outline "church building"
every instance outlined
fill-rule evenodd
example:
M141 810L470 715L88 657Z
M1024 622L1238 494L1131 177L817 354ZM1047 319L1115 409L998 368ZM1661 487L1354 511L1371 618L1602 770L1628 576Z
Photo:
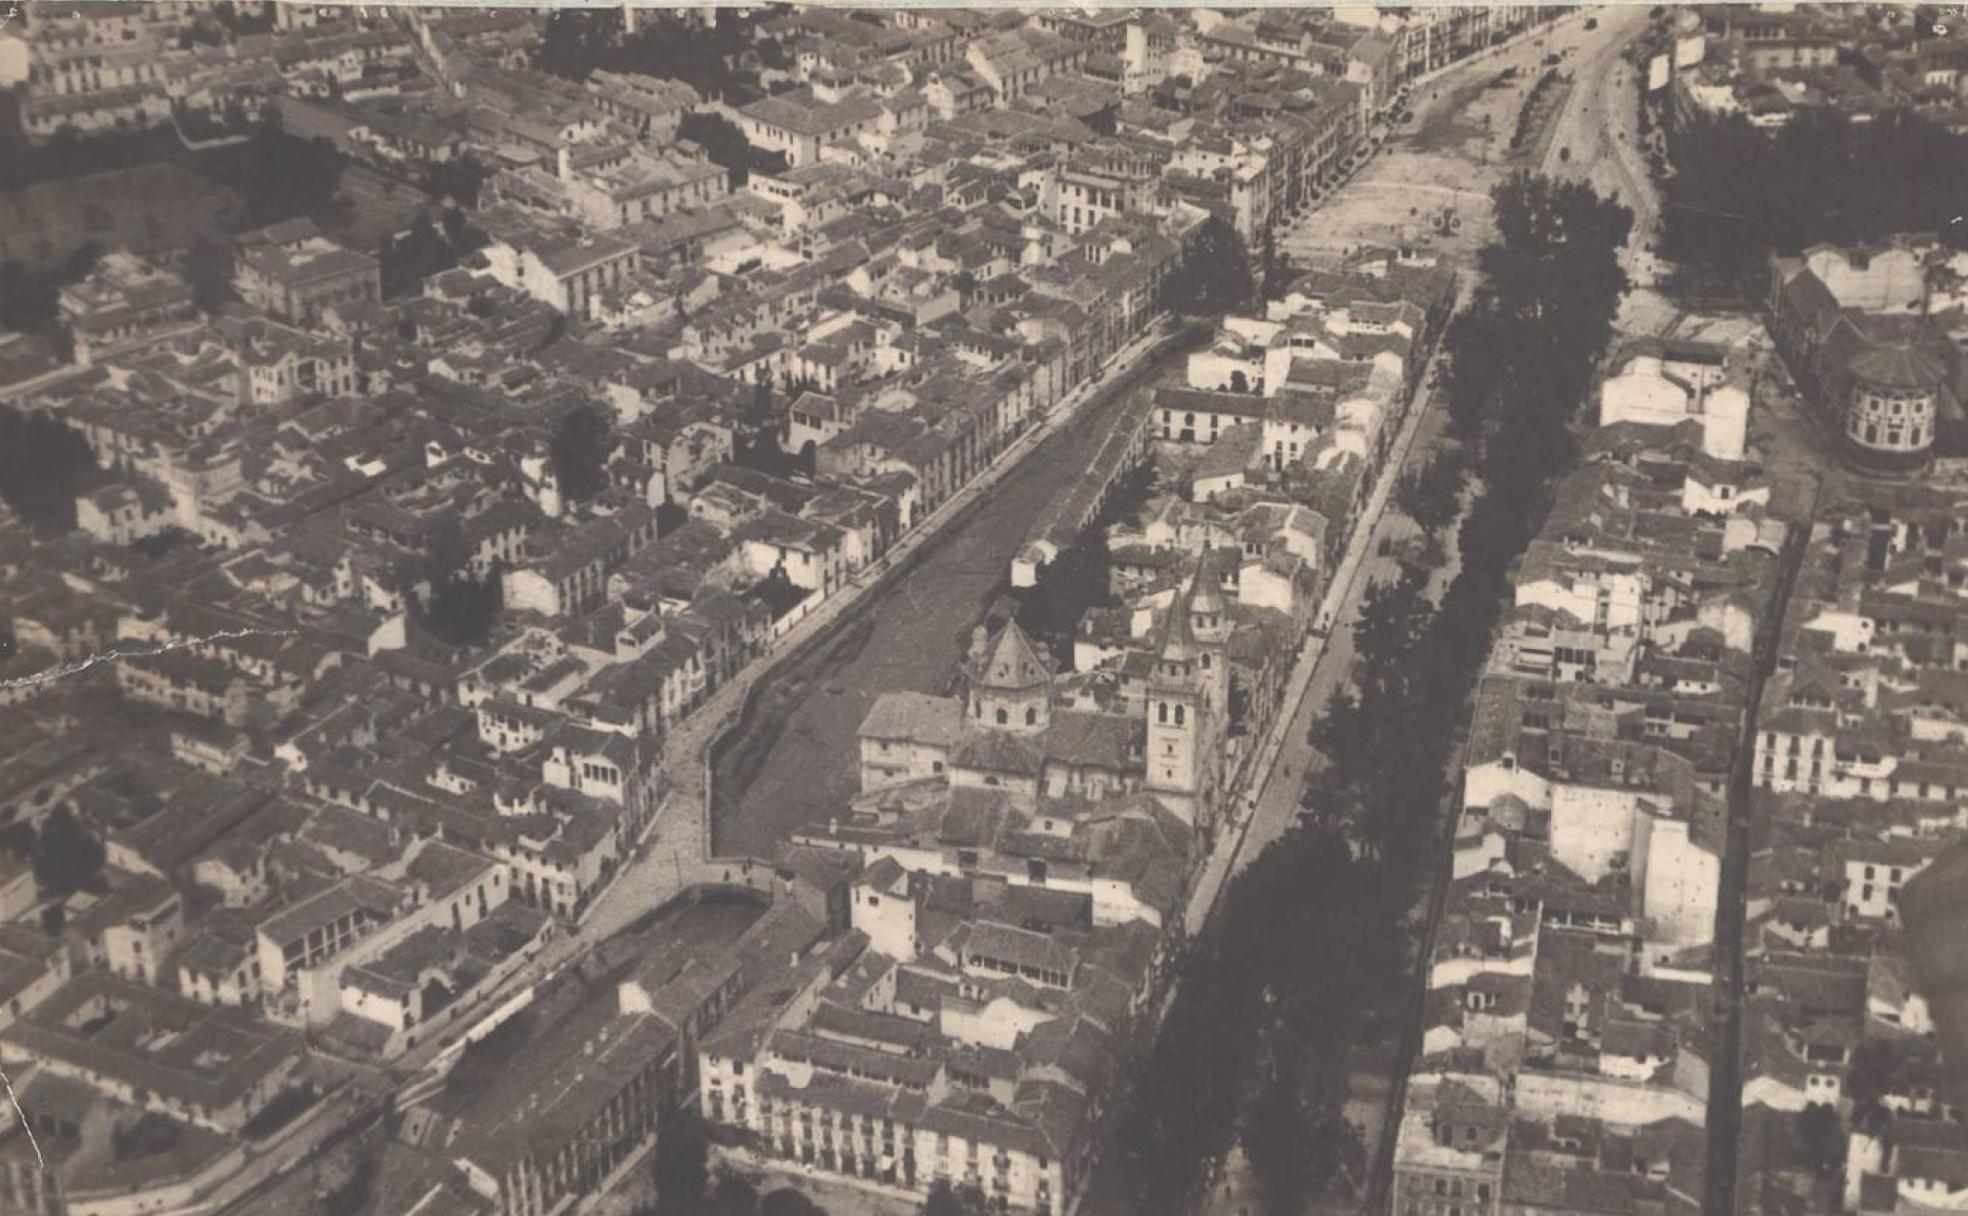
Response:
M1217 788L1230 689L1229 618L1221 593L1204 579L1175 597L1153 636L1152 671L1142 696L1125 698L1113 709L1087 709L1066 705L1062 678L1049 658L1013 620L1002 627L964 669L961 696L942 697L910 692L886 693L878 699L859 728L860 781L864 793L931 779L953 787L993 787L1027 799L1075 799L1091 802L1144 790L1192 829L1208 824Z

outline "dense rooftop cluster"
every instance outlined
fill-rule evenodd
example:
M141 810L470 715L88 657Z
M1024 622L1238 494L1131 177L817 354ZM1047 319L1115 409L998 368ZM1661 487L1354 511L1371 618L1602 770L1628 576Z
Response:
M1616 353L1600 387L1598 424L1519 565L1468 729L1449 888L1433 941L1422 1046L1400 1126L1393 1197L1397 1212L1705 1211L1708 1105L1715 1040L1716 924L1728 843L1728 796L1761 630L1770 624L1781 553L1809 506L1808 486L1771 471L1749 428L1752 395L1768 357L1741 336L1727 343L1639 340Z
M1884 6L1817 6L1792 9L1699 4L1676 12L1671 35L1659 39L1655 76L1673 89L1673 105L1687 113L1742 114L1759 127L1777 128L1814 109L1829 108L1863 121L1909 108L1954 131L1968 124L1968 38L1939 15L1917 15L1914 10Z
M1221 325L1211 346L1104 446L1094 477L1033 532L1012 581L1038 580L1152 446L1188 470L1115 530L1115 598L1053 657L1011 623L983 632L955 696L883 699L860 731L862 795L767 859L697 859L675 879L753 887L771 906L728 950L674 946L612 971L542 975L663 814L683 726L810 615L835 606L1017 441L1065 414L1164 331L1169 289L1205 232L1248 245L1344 176L1413 76L1527 23L1523 8L1383 15L781 11L755 19L730 95L612 67L575 80L541 69L535 14L101 3L0 26L0 84L24 83L23 133L47 147L162 123L219 142L274 114L287 140L326 140L353 175L347 198L244 231L177 165L116 169L123 197L48 181L19 190L5 256L46 269L83 226L114 241L55 301L71 360L7 344L0 399L56 421L95 457L67 519L0 519L10 645L0 653L0 812L13 829L0 876L0 1050L35 1142L9 1137L0 1201L37 1212L102 1196L210 1196L271 1141L328 1136L373 1111L378 1078L412 1110L385 1155L372 1210L543 1213L619 1179L685 1093L773 1154L913 1187L966 1179L1020 1209L1063 1212L1079 1191L1121 1050L1152 998L1193 880L1407 410L1455 291L1452 267L1374 248ZM403 240L444 244L445 265L403 278ZM490 1075L472 1061L523 1038L519 1065ZM223 244L222 275L191 238ZM153 185L169 217L140 216Z
M1014 563L1012 583L1040 590L1090 528L1111 547L1110 605L1088 612L1070 639L1068 671L1012 621L977 638L954 696L891 692L878 699L858 729L860 796L793 840L797 855L833 854L849 863L853 963L770 993L759 991L702 1050L702 1097L707 1117L755 1132L768 1155L918 1190L942 1178L1025 1209L1058 1210L1084 1188L1095 1151L1094 1118L1117 1093L1119 1065L1183 927L1199 864L1234 816L1229 801L1276 714L1292 663L1310 632L1356 510L1377 479L1454 291L1448 267L1402 265L1391 251L1365 251L1348 270L1309 275L1273 308L1308 334L1378 321L1380 341L1344 350L1308 342L1274 356L1276 395L1160 388L1142 418L1120 427L1080 491L1060 498ZM1111 524L1100 501L1151 448L1162 485ZM1255 421L1214 426L1190 412L1276 418L1290 436L1258 448ZM1215 375L1207 351L1188 361L1187 377ZM1228 318L1225 333L1270 322Z
M1782 626L1777 673L1765 688L1752 762L1757 814L1749 884L1743 1073L1745 1117L1784 1126L1816 1103L1839 1110L1848 1211L1888 1212L1962 1190L1968 1143L1957 1120L1962 1026L1950 977L1958 936L1947 926L1960 913L1961 809L1968 790L1960 637L1968 622L1960 603L1963 502L1949 486L1859 483L1827 492ZM1774 1190L1805 1166L1774 1150L1742 1159L1745 1190Z

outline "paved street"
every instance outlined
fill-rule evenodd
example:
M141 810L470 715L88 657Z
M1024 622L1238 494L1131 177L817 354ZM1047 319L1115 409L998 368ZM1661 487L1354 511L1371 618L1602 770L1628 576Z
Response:
M1380 152L1290 231L1279 233L1278 248L1300 260L1323 264L1363 245L1392 244L1435 250L1447 258L1462 260L1490 238L1489 191L1510 172L1523 166L1523 155L1512 156L1507 147L1529 88L1541 72L1545 55L1573 50L1567 66L1577 60L1578 48L1594 45L1604 31L1585 31L1582 16L1574 14L1537 28L1473 58L1412 81L1408 104L1414 119L1396 129ZM1452 205L1460 226L1448 232L1435 231L1431 220ZM1499 85L1496 78L1514 68L1514 76Z
M1318 619L1332 621L1330 637L1312 637L1287 686L1284 714L1262 746L1240 798L1248 808L1234 835L1208 858L1192 896L1186 919L1191 933L1199 930L1228 880L1295 821L1304 772L1317 756L1307 737L1311 723L1349 676L1354 654L1353 627L1365 595L1375 582L1396 572L1396 560L1377 556L1382 539L1397 539L1412 525L1386 507L1394 485L1415 448L1428 449L1440 433L1442 420L1435 395L1424 386L1328 590ZM1563 163L1573 172L1598 175L1597 159L1619 159L1618 124L1626 124L1629 151L1638 105L1629 80L1624 91L1608 79L1614 71L1629 72L1618 56L1646 20L1645 10L1595 11L1600 26L1588 32L1581 17L1568 18L1415 86L1413 133L1439 128L1444 118L1462 123L1471 92L1493 77L1511 65L1532 78L1544 56L1558 52L1586 83L1571 93L1554 123L1552 162L1563 139L1579 138L1590 154L1575 152ZM1473 138L1439 140L1433 151L1404 136L1279 241L1280 247L1305 256L1333 251L1333 218L1343 227L1365 211L1378 215L1390 235L1405 226L1402 217L1386 218L1388 192L1417 193L1468 202L1473 210L1460 233L1437 241L1445 253L1468 257L1477 233L1487 230L1487 190L1502 171L1478 127ZM1433 572L1431 589L1439 591L1455 571L1449 564ZM1650 209L1652 196L1642 168L1640 200ZM1361 232L1359 240L1387 239ZM1643 240L1636 222L1635 248Z
M1295 821L1305 767L1314 754L1307 737L1310 723L1348 676L1354 652L1353 627L1366 591L1376 582L1397 572L1397 561L1377 555L1381 539L1398 536L1410 525L1395 511L1388 510L1393 489L1414 453L1428 447L1417 438L1425 429L1433 438L1443 426L1438 395L1424 386L1397 437L1379 481L1359 519L1315 619L1333 621L1329 637L1310 636L1287 683L1282 712L1258 750L1245 788L1234 795L1245 808L1231 834L1218 842L1197 881L1185 917L1189 933L1200 931L1229 880Z
M549 943L532 965L481 1006L485 1008L547 975L702 877L713 846L707 835L705 758L714 739L736 718L752 685L769 673L773 684L750 725L730 742L719 797L733 799L731 818L720 823L716 853L769 855L777 840L853 791L853 732L877 693L898 687L940 692L969 643L969 631L1029 526L1136 392L1112 390L1116 376L1148 355L1153 337L1138 342L1114 361L1107 380L1078 392L1002 455L1000 461L898 543L885 567L868 571L778 642L775 655L722 688L665 740L665 768L674 785L647 840L589 907L578 932ZM1237 843L1218 848L1199 880L1189 913L1191 928L1199 926L1225 880L1289 824L1297 806L1298 779L1311 755L1304 730L1344 677L1352 659L1351 621L1367 588L1392 562L1368 556L1402 521L1383 510L1397 476L1434 404L1430 399L1413 409L1330 590L1325 614L1334 622L1333 636L1303 655L1290 687L1303 690L1286 720L1278 723L1252 770L1257 805ZM1436 107L1454 99L1458 77L1488 78L1516 59L1538 60L1542 33L1442 74ZM1378 159L1280 242L1291 249L1325 226L1329 209L1381 191L1388 179L1373 175ZM1547 33L1550 41L1588 39L1577 19L1566 19ZM403 1062L412 1070L428 1062L443 1045L432 1041ZM852 607L858 619L836 632L830 628ZM1416 126L1427 123L1431 104L1422 94ZM888 601L880 612L869 611L871 594Z
M1594 12L1601 25L1589 50L1575 53L1567 65L1574 74L1573 87L1555 123L1540 171L1556 176L1567 176L1588 182L1601 193L1611 195L1635 211L1634 237L1628 248L1629 259L1646 242L1659 215L1655 192L1640 150L1636 69L1621 58L1623 50L1647 26L1647 10L1635 7L1612 7Z
M1387 217L1390 200L1417 197L1454 204L1465 220L1459 233L1424 235L1421 240L1464 263L1491 234L1487 191L1508 167L1500 164L1509 127L1469 121L1472 97L1501 94L1513 125L1522 91L1484 88L1505 66L1518 65L1519 76L1534 80L1544 56L1557 52L1578 83L1558 110L1540 171L1581 176L1603 193L1616 192L1637 214L1625 261L1635 280L1645 282L1645 250L1658 215L1653 190L1637 152L1637 93L1620 52L1645 23L1645 10L1599 11L1597 30L1585 31L1582 16L1568 19L1416 87L1410 136L1397 141L1279 245L1301 256L1328 256L1357 244L1419 235L1404 216ZM1422 464L1447 422L1439 401L1424 389L1322 607L1334 623L1329 639L1313 639L1288 689L1289 721L1280 722L1258 758L1245 797L1253 801L1241 836L1211 857L1188 913L1191 931L1200 927L1224 884L1295 821L1305 771L1319 759L1308 738L1311 722L1350 677L1354 658L1353 627L1368 589L1398 571L1396 559L1379 557L1381 541L1411 534L1414 526L1396 510L1387 510L1387 497L1403 463ZM1259 1209L1252 1180L1240 1154L1234 1153L1221 1169L1204 1206L1212 1216L1239 1216ZM1369 1160L1378 1160L1389 1107L1400 1089L1383 1083L1349 1103L1348 1116L1363 1127ZM1629 332L1666 332L1676 314L1655 294L1640 289L1623 304L1621 327ZM1430 593L1439 596L1460 566L1451 534L1443 563L1431 572ZM1462 138L1443 134L1450 123L1461 124ZM1411 135L1432 131L1428 148ZM1329 208L1337 212L1338 224L1327 223Z
M767 856L789 832L854 792L852 733L878 693L902 687L941 693L970 642L970 632L1029 527L1088 457L1117 416L1140 403L1140 392L1116 384L1116 375L1148 358L1153 341L1143 339L1115 360L1106 381L1075 394L963 491L899 543L882 568L869 570L779 641L773 655L724 687L665 740L665 768L673 785L647 839L588 908L579 931L551 942L521 974L479 1005L484 1011L563 967L595 942L617 933L706 874L710 854L707 757L713 740L733 725L755 683L770 680L750 721L738 727L719 774L717 854ZM1314 757L1305 736L1310 721L1348 676L1353 656L1352 625L1368 587L1394 570L1394 561L1377 555L1379 543L1412 527L1387 506L1395 481L1416 450L1431 448L1443 424L1437 401L1425 389L1401 431L1322 607L1321 617L1334 622L1331 638L1313 640L1292 675L1286 711L1262 745L1252 771L1253 808L1207 862L1187 917L1198 928L1226 881L1293 821L1301 776ZM1441 153L1387 155L1367 165L1295 231L1281 235L1281 247L1300 253L1329 244L1333 216L1354 205L1384 216L1389 191L1428 195L1480 213L1489 181L1470 174L1466 142ZM1441 76L1435 107L1453 104L1459 74L1486 80L1515 58L1533 62L1544 53L1529 38ZM1558 121L1583 124L1592 90L1580 90ZM1466 247L1483 231L1480 219L1442 243L1448 253ZM401 1063L405 1072L425 1066L444 1044L427 1043ZM1579 22L1569 19L1548 36L1578 38ZM1402 177L1429 156L1438 161L1423 174ZM836 629L850 609L856 619Z
M1398 244L1430 249L1452 259L1465 259L1494 235L1488 200L1491 189L1511 172L1527 168L1592 177L1602 190L1617 189L1624 198L1637 197L1647 180L1637 147L1637 93L1619 51L1647 23L1645 8L1613 7L1568 15L1474 58L1413 82L1409 103L1415 118L1395 131L1382 151L1290 233L1280 233L1279 247L1292 256L1311 261L1329 260L1365 244ZM1558 55L1557 70L1573 73L1573 83L1545 140L1542 164L1528 164L1529 151L1512 152L1508 145L1532 85L1546 71L1547 56ZM1447 233L1434 230L1431 220L1452 205L1460 225ZM1624 124L1626 140L1600 125L1602 121ZM1613 165L1598 167L1602 147L1615 152ZM1570 159L1560 160L1560 149L1570 147ZM1584 28L1588 17L1598 21L1595 29ZM1651 223L1651 192L1644 203Z
M1653 289L1658 270L1649 249L1659 235L1660 207L1658 192L1642 153L1636 69L1621 58L1621 52L1647 25L1645 9L1616 7L1596 11L1603 39L1588 52L1575 53L1569 63L1575 73L1573 86L1558 116L1540 168L1543 173L1581 180L1633 210L1635 222L1621 261L1635 287L1622 301L1617 327L1627 333L1663 334L1678 314L1669 301Z

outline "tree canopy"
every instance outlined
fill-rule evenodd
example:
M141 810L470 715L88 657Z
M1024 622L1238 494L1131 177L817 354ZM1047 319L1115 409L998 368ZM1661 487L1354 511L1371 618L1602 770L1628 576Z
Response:
M75 498L86 489L97 468L93 452L80 432L60 418L43 410L24 414L12 406L0 405L0 498L29 525L40 529L65 531L75 526Z
M752 47L755 19L748 13L720 9L709 27L651 9L639 12L637 32L626 34L619 12L558 9L547 21L536 62L540 70L582 81L596 70L635 73L685 82L710 99L720 99L746 86L737 62Z
M1870 1038L1859 1044L1853 1054L1844 1085L1845 1096L1852 1102L1852 1121L1855 1126L1874 1130L1889 1117L1883 1100L1905 1078L1912 1053L1904 1042L1888 1038Z
M1917 113L1887 112L1861 124L1826 106L1802 109L1773 135L1753 126L1745 115L1707 116L1669 126L1669 151L1675 172L1665 179L1661 254L1676 266L1670 286L1684 296L1763 295L1769 254L1794 254L1815 243L1864 244L1898 232L1935 232L1958 248L1968 247L1968 223L1957 222L1968 194L1968 136L1950 133Z
M920 1210L921 1216L985 1216L988 1206L982 1190L976 1186L954 1187L948 1180L938 1179L929 1189Z
M562 499L569 504L583 502L607 486L606 465L612 454L614 444L610 420L592 405L584 403L574 407L558 423L550 441L550 461Z
M490 237L467 221L457 207L446 208L441 228L428 211L419 211L406 231L384 241L378 252L383 294L389 298L419 291L425 279L454 267L465 257L486 245Z
M705 1211L709 1193L708 1139L701 1115L693 1107L679 1107L666 1111L660 1123L651 1170L657 1185L659 1207L668 1216L694 1216Z
M758 1210L760 1216L825 1216L824 1210L803 1194L790 1188L780 1188L763 1195Z
M1372 1036L1393 1034L1392 1011L1413 1009L1412 941L1407 919L1417 886L1439 866L1440 820L1455 735L1505 597L1508 565L1529 541L1570 454L1568 423L1587 394L1625 282L1617 264L1630 217L1587 188L1519 176L1497 188L1499 239L1482 254L1485 279L1470 311L1448 330L1450 407L1484 487L1456 536L1463 561L1437 609L1420 571L1408 571L1369 594L1356 627L1354 687L1337 697L1315 728L1314 740L1330 762L1313 773L1306 797L1311 810L1235 876L1215 912L1178 960L1175 992L1158 1036L1129 1062L1095 1188L1111 1207L1150 1215L1191 1211L1209 1162L1223 1155L1240 1126L1269 1210L1321 1189L1342 1188L1363 1171L1360 1136L1342 1117L1348 1050ZM1298 1124L1299 1164L1259 1126L1270 1118ZM1284 1084L1292 1051L1300 1052L1298 1100Z
M1146 1214L1186 1212L1205 1176L1205 1165L1226 1151L1239 1130L1259 1118L1265 1103L1286 1103L1288 1094L1252 1082L1281 1074L1267 1062L1289 1049L1280 1034L1309 1054L1289 1071L1300 1079L1305 1135L1298 1152L1346 1157L1344 1146L1322 1144L1322 1137L1341 1136L1346 1054L1364 1026L1377 1018L1393 993L1401 956L1398 927L1378 865L1355 858L1342 834L1302 824L1288 831L1251 862L1223 896L1223 904L1182 958L1172 1004L1157 1039L1128 1064L1099 1180L1115 1204ZM1286 1178L1280 1189L1317 1188L1335 1177L1311 1172ZM1256 1165L1272 1145L1249 1145Z
M1228 313L1250 301L1254 291L1249 252L1244 241L1233 226L1221 218L1213 215L1200 226L1177 265L1162 282L1163 304L1177 315Z
M427 185L431 193L442 199L448 199L455 207L471 209L477 207L482 185L487 175L484 165L474 156L468 153L431 166L427 174Z
M67 805L59 805L45 817L38 828L30 854L31 868L40 891L46 896L59 897L92 887L98 880L106 862L106 848L100 837L81 821Z
M1241 1140L1257 1183L1260 1201L1266 1216L1300 1216L1312 1195L1311 1156L1306 1152L1313 1116L1307 1098L1301 1049L1290 1034L1275 1024L1266 1028L1256 1063L1256 1076L1242 1116Z
M760 382L755 387L750 401L740 412L733 439L733 463L778 477L800 474L810 475L815 471L816 451L808 444L796 452L787 452L783 446L772 386L766 382ZM788 399L796 399L799 394L810 389L817 390L818 386L809 380L796 382L786 388Z
M637 1209L637 1216L827 1216L824 1210L798 1191L788 1188L776 1189L762 1196L755 1185L741 1177L732 1174L719 1177L714 1186L708 1184L707 1174L703 1190L697 1190L694 1175L696 1151L693 1147L682 1168L692 1171L689 1176L674 1180L670 1189L664 1190L662 1177L665 1167L660 1159L651 1166L657 1175L658 1193L653 1206L646 1205ZM658 1157L664 1152L659 1130ZM676 1196L680 1187L688 1197L679 1200Z
M1034 586L1014 593L1019 601L1018 622L1032 636L1047 643L1063 671L1070 669L1074 643L1081 620L1090 609L1111 606L1115 601L1111 587L1111 556L1108 544L1108 525L1137 513L1153 485L1153 466L1145 462L1122 474L1110 493L1106 508L1040 571Z
M56 338L61 328L57 302L62 288L87 276L102 256L103 247L88 241L74 249L67 257L42 270L32 270L17 261L0 262L0 329Z
M739 189L745 186L751 172L778 173L788 168L783 153L757 148L751 144L736 125L721 115L707 111L694 111L684 116L677 130L677 138L690 140L703 147L709 160L729 171L731 188Z
M1823 1175L1835 1175L1843 1164L1846 1150L1846 1137L1842 1119L1836 1106L1812 1102L1797 1116L1796 1129L1799 1149L1805 1158Z
M1418 469L1411 469L1396 483L1395 504L1428 535L1433 536L1454 519L1460 507L1460 497L1465 478L1465 471L1460 454L1455 451L1443 451Z
M744 1179L736 1176L721 1177L707 1199L706 1210L708 1216L756 1216L760 1203L760 1197L756 1187Z
M208 314L214 313L236 297L232 284L234 268L234 251L230 245L214 237L200 233L191 243L185 256L184 271L195 306Z
M1598 195L1584 183L1517 174L1492 192L1499 238L1480 251L1479 264L1483 279L1467 309L1452 323L1447 338L1451 358L1446 382L1452 426L1460 436L1480 439L1480 471L1487 483L1535 498L1570 459L1569 423L1589 392L1627 281L1618 259L1632 224L1631 211Z
M333 209L347 159L326 137L302 138L283 131L276 119L270 118L258 125L250 139L241 144L212 151L202 164L210 174L242 194L244 202L242 221L249 228L303 216L324 217Z
M473 646L488 636L503 607L501 567L497 564L482 572L473 569L471 549L457 519L447 518L436 524L426 538L424 554L399 573L412 621L440 641L451 646ZM424 589L421 598L415 593L420 585Z

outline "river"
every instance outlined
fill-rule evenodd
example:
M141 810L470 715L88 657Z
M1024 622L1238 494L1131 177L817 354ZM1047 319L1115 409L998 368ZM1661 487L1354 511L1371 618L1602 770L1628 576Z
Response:
M748 713L727 738L714 767L712 830L714 854L770 857L791 833L838 810L857 792L855 731L879 694L900 689L943 694L969 647L971 630L1008 586L1009 564L1042 514L1088 464L1115 421L1145 408L1154 383L1187 357L1177 342L1091 404L1009 473L989 495L930 542L914 564L805 652L788 660L762 682Z

